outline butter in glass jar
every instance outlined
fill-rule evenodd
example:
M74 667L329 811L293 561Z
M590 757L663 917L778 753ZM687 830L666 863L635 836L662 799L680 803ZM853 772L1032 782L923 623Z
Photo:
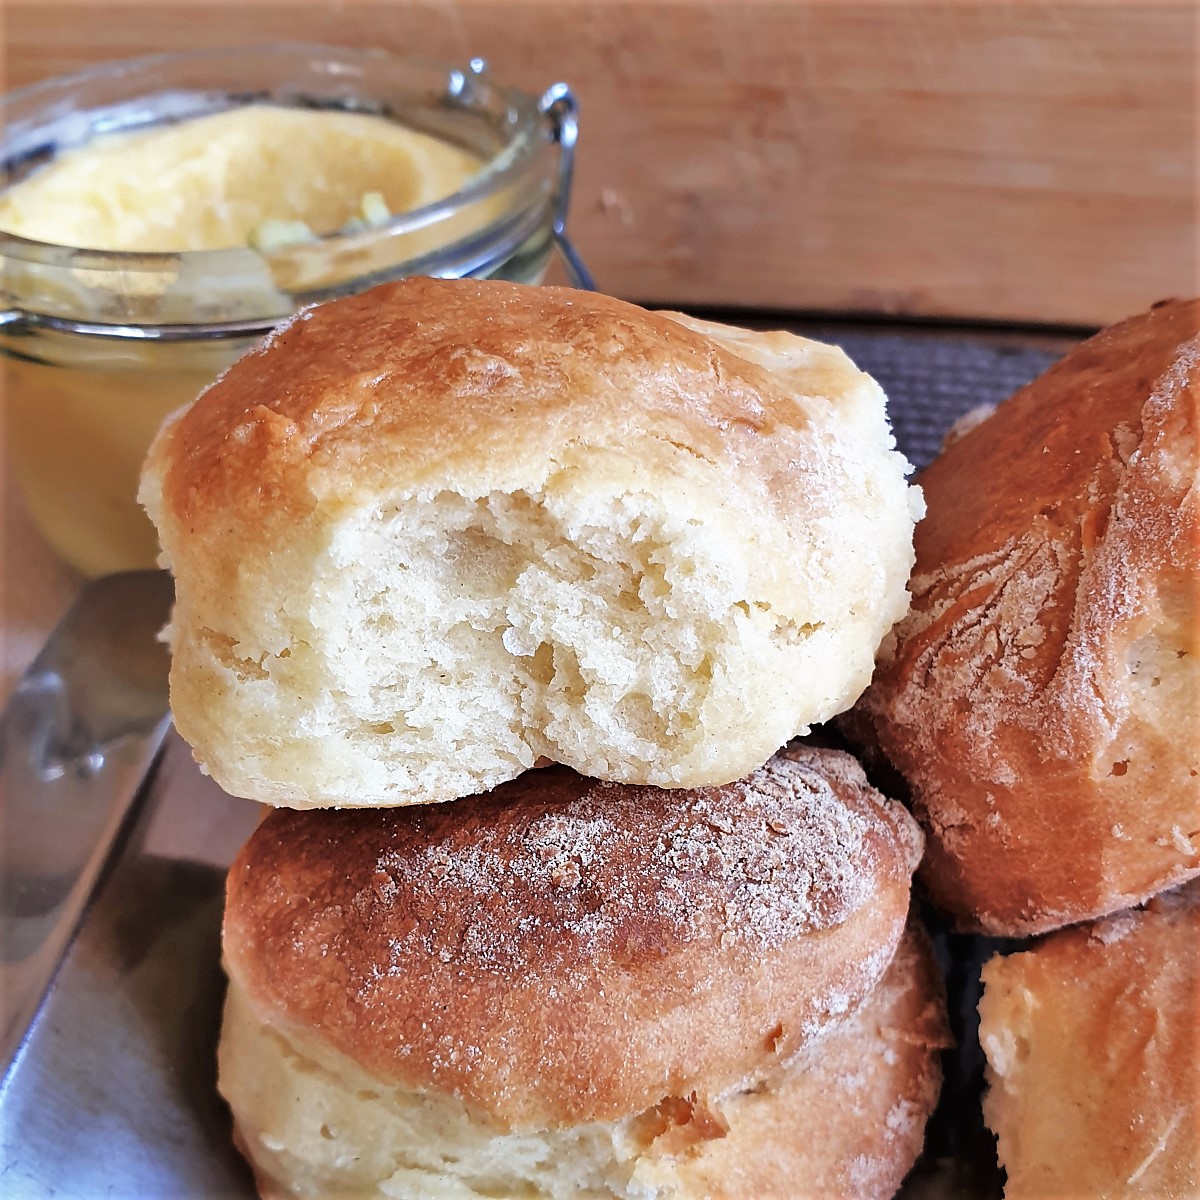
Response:
M464 71L412 62L384 52L282 45L264 49L161 56L107 66L12 93L2 101L4 180L0 198L0 350L3 354L6 437L10 464L33 520L58 553L89 575L154 565L156 537L135 499L141 461L158 425L282 319L299 308L409 274L492 277L539 283L563 231L576 124L571 93L558 84L540 98L491 84L478 60ZM567 246L577 283L591 283Z

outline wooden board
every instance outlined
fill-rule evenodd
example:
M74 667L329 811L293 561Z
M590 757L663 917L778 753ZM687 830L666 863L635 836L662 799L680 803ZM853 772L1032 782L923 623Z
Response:
M600 3L577 0L352 0L230 4L169 0L148 4L10 0L5 9L8 87L99 61L157 50L297 40L383 46L445 61L485 55L498 77L537 92L557 77L573 83L583 104L583 135L573 223L576 238L605 290L647 302L1099 324L1196 287L1196 8L1189 4L1088 3L898 3L639 0Z

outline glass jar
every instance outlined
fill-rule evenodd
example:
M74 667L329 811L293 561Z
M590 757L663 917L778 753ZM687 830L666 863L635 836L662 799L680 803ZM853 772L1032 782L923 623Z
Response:
M480 59L461 70L410 61L385 52L306 45L157 56L113 64L26 88L0 100L4 182L9 187L58 154L102 134L185 120L255 103L375 114L455 144L479 157L483 167L452 195L369 228L343 231L269 251L246 247L173 253L111 252L37 242L0 232L0 329L9 460L33 520L56 551L88 575L151 566L157 553L154 531L135 501L142 457L163 417L194 395L284 317L297 309L407 275L490 277L540 283L557 244L575 286L592 287L585 269L566 241L564 225L577 125L573 97L560 83L539 98L491 83Z

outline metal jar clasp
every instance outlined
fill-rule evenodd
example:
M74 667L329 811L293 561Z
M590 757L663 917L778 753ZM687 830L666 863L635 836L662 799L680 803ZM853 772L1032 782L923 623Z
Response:
M578 136L578 104L571 89L565 82L551 84L539 100L539 111L548 119L552 137L560 148L558 176L552 225L553 238L562 257L572 284L578 288L595 291L596 286L591 274L566 234L566 221L573 177L575 148Z

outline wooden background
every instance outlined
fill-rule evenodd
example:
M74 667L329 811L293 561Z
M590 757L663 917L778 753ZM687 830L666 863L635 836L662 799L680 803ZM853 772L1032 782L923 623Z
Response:
M311 0L305 3L87 2L10 0L4 7L7 87L100 61L152 51L299 39L388 48L457 63L482 54L497 77L538 92L557 77L574 84L583 105L583 133L572 230L604 289L643 302L1096 324L1130 313L1163 296L1196 292L1196 8L1190 4L1066 2L900 3L644 0L582 3L577 0Z

